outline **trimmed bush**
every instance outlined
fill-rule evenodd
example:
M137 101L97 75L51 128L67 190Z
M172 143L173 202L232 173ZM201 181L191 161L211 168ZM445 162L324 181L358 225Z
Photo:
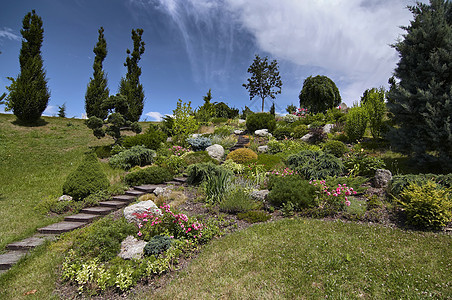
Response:
M272 216L263 211L250 211L246 212L237 214L237 218L240 220L243 220L249 223L253 223L264 222L268 221L271 217Z
M429 181L425 184L421 185L414 184L412 183L401 192L399 202L406 214L408 223L418 228L436 230L440 229L448 224L452 219L452 200L448 191L439 187L434 181Z
M399 197L400 193L407 187L411 184L424 185L429 181L433 181L438 185L444 188L448 189L452 188L452 174L441 175L441 174L409 174L405 175L397 175L393 176L388 188L390 193L395 197Z
M190 152L183 155L182 156L187 165L197 164L198 163L208 163L218 164L218 161L209 156L209 154L205 151L199 151L197 152Z
M325 152L330 153L337 157L342 157L346 152L347 154L348 150L347 146L343 143L339 141L335 140L331 140L329 141L328 141L323 145L322 150Z
M261 129L268 129L269 132L273 132L275 129L276 125L276 121L274 116L270 114L266 113L256 113L248 116L246 122L247 129L250 133L254 134L255 131Z
M361 139L364 135L365 131L367 127L368 119L366 110L362 107L354 107L349 109L346 120L345 128L345 132L350 141L355 141Z
M282 169L286 166L285 165L281 158L277 156L269 154L259 154L256 163L258 165L263 165L265 171L270 171L276 169Z
M160 148L161 144L167 140L167 136L164 132L156 130L152 125L144 134L140 134L133 136L128 136L123 139L122 145L126 148L131 148L134 146L140 145L150 149L156 150Z
M239 186L237 186L227 193L227 197L224 197L219 204L220 211L228 213L237 214L237 213L246 212L254 208L255 204L254 202L244 188Z
M299 211L305 208L315 207L318 205L316 195L317 187L311 184L306 180L303 179L299 176L288 176L284 177L280 176L271 176L268 184L270 191L268 195L268 199L271 204L277 207L282 207L290 202L292 204L295 210Z
M301 175L307 179L324 179L329 176L340 176L344 170L344 166L341 160L331 154L318 151L305 150L300 152L297 154L290 155L287 159L287 164L289 168L297 172Z
M127 185L132 186L147 184L160 184L173 178L170 172L165 168L157 166L151 166L144 169L134 172L130 173L125 176L125 181Z
M187 182L188 184L192 184L194 185L199 184L204 181L211 177L214 177L219 175L225 171L230 173L232 176L233 172L225 169L220 166L214 164L209 162L210 163L201 163L190 165L187 170L188 175Z
M203 151L212 144L210 138L204 137L198 137L196 138L191 138L187 139L187 143L192 147L190 148L194 151Z
M164 235L156 235L145 245L144 250L144 256L149 256L153 255L156 257L162 253L170 248L172 243L172 239L168 236Z
M273 132L273 136L278 140L282 140L288 138L290 138L292 133L292 129L289 127L279 127L281 128L276 128Z
M152 163L156 154L154 150L149 149L144 146L133 146L132 148L123 151L113 156L109 159L109 163L112 167L117 168L121 168L125 170L128 170L134 166L144 166Z
M104 172L100 163L94 153L88 153L84 158L80 165L73 172L69 174L63 186L63 194L72 196L74 200L80 200L100 190L107 189L110 185L108 178Z
M252 150L248 148L240 148L233 151L228 154L226 159L232 159L234 162L242 164L248 163L258 158L258 155Z
M309 129L307 125L301 124L303 125L298 125L293 128L293 137L297 139L301 138L309 132Z

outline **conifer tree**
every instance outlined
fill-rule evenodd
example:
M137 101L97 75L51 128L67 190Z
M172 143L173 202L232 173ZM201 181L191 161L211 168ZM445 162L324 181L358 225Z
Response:
M128 108L127 112L124 116L127 121L137 122L141 116L144 105L144 93L142 84L140 84L139 78L141 74L141 68L137 65L140 59L145 50L145 44L142 40L143 29L132 30L132 38L134 47L132 53L128 48L127 51L128 55L124 64L127 68L127 73L125 77L121 78L119 93L125 96L127 100Z
M93 117L97 117L103 120L107 117L109 111L105 108L104 104L107 100L109 96L109 90L107 86L107 80L106 75L103 70L103 62L107 55L107 45L106 41L104 37L104 30L102 26L99 31L98 41L93 51L95 53L95 57L93 65L94 72L93 73L93 78L91 78L86 90L85 99L85 108L88 118Z
M400 58L394 73L396 79L390 78L391 87L388 96L388 109L396 126L390 133L389 138L393 147L402 152L413 156L417 158L438 159L451 165L452 159L452 8L452 2L444 0L431 0L429 4L418 3L414 6L408 6L414 17L409 26L402 28L407 32L402 40L394 45L395 49L399 52ZM444 162L441 166L448 166Z
M41 56L41 48L43 40L43 34L44 32L42 19L33 10L23 18L23 28L21 32L23 39L19 57L20 67L20 73L16 79L8 77L12 82L8 88L9 94L6 98L6 103L7 109L12 111L19 121L27 123L33 123L39 120L47 106L50 96L47 85L46 74L43 67L43 60Z

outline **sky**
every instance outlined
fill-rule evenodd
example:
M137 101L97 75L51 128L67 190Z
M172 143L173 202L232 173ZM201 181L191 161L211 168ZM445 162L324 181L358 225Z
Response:
M225 102L231 107L242 109L247 106L254 111L260 111L261 105L260 99L251 100L247 91L242 85L252 75L246 72L256 55L277 60L282 81L282 93L275 97L276 112L283 113L289 104L299 105L298 96L307 77L321 75L330 77L338 86L343 102L350 106L358 101L365 90L373 87L388 86L388 82L399 59L398 53L390 46L401 39L404 32L400 27L409 25L412 15L406 7L414 4L414 0L64 0L17 0L4 2L0 11L0 95L11 84L7 77L16 77L20 71L18 59L22 38L20 33L23 17L33 9L43 19L44 39L41 49L51 97L44 115L52 116L58 114L58 107L65 104L67 117L83 118L86 87L93 74L94 48L98 38L98 29L103 26L108 53L104 63L110 94L116 94L120 80L126 73L125 62L127 49L133 49L131 29L142 28L145 51L139 63L142 70L140 81L144 87L145 101L141 120L154 121L175 110L178 98L188 103L195 109L203 104L203 97L211 88L214 102ZM272 103L266 100L266 111ZM0 104L0 112L4 112L4 106Z

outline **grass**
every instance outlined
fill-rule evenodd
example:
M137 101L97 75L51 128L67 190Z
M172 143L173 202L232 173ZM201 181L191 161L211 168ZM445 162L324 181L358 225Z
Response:
M138 294L135 299L216 299L220 298L235 299L322 299L326 298L339 299L414 299L429 298L444 299L452 295L452 260L451 236L441 234L417 232L409 232L377 226L307 219L286 219L277 222L258 225L215 241L206 247L195 261L165 288L152 295Z

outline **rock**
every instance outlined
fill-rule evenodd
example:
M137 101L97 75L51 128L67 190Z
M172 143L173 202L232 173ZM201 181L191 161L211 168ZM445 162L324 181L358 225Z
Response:
M388 185L392 178L392 175L390 171L385 169L377 169L374 177L373 182L374 187L381 188L388 186Z
M327 134L331 132L331 130L336 126L333 124L325 124L323 128L323 132Z
M167 140L168 143L171 143L173 139L171 138L173 137L168 137Z
M268 152L268 145L262 145L264 146L259 146L257 149L258 152L260 153L264 153Z
M313 135L310 133L308 133L302 137L301 140L301 141L308 142L311 138Z
M69 201L73 200L73 197L72 197L68 195L63 195L57 200L62 201Z
M239 119L238 122L238 124L242 124L246 123L246 120L242 119Z
M217 160L217 161L221 161L223 158L225 153L224 149L221 145L217 144L215 144L206 148L206 150L210 157L211 157Z
M244 133L244 130L235 130L234 133L236 135L240 135Z
M159 187L155 188L154 192L153 193L157 196L162 195L163 197L167 197L171 194L172 190L170 186L166 186L168 187Z
M193 134L192 133L191 138L198 138L204 136L201 134Z
M264 201L266 200L269 193L269 190L256 190L258 191L254 191L250 193L251 198L257 201Z
M152 200L146 200L148 201L144 201L134 204L130 205L125 208L123 212L124 216L129 223L133 222L138 224L139 223L139 219L134 215L136 213L141 214L145 212L152 211L156 213L161 214L160 210Z
M142 257L146 243L145 241L139 240L132 236L128 236L121 244L121 248L120 252L118 256L124 259L139 259Z
M273 135L267 131L269 130L267 129L259 129L261 130L256 130L255 133L256 136L265 137L270 137Z

